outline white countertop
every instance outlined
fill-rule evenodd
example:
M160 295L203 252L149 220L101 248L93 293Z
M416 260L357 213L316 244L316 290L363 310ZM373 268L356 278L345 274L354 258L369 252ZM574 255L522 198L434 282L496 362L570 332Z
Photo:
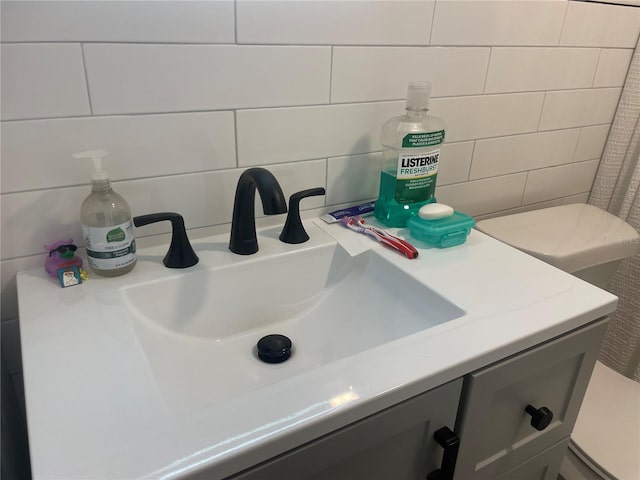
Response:
M517 352L567 332L614 311L616 297L474 230L464 245L446 249L420 248L420 257L412 261L336 224L327 226L306 221L312 245L337 241L353 255L371 247L418 280L466 312L459 318L289 378L266 387L184 412L169 408L166 393L158 384L123 302L123 287L154 279L188 274L216 265L250 261L251 257L236 256L227 250L228 234L192 242L201 262L190 270L168 270L160 263L168 246L140 250L137 268L125 276L110 279L94 276L82 285L63 289L41 269L18 273L18 288L22 350L32 469L34 479L65 478L176 478L207 469L206 478L223 478L364 417ZM304 247L279 243L271 228L259 231L260 257Z

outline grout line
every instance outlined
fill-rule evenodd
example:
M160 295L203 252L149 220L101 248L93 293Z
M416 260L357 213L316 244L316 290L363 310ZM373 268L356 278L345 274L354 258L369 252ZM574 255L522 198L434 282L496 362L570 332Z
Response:
M122 45L143 45L176 46L248 47L327 47L388 48L418 48L427 49L432 47L445 48L458 48L462 49L500 47L531 49L548 48L595 49L593 48L613 49L634 50L634 46L626 45L608 45L604 46L592 45L569 45L547 44L519 44L515 43L495 44L478 43L452 44L431 44L425 45L424 43L402 44L376 43L359 44L339 43L234 43L238 40L234 38L234 42L188 42L130 41L81 40L36 40L14 41L1 41L1 45L20 45L31 44L35 45L48 44L77 44ZM237 32L233 32L235 37Z
M262 164L253 164L242 166L209 170L202 170L185 172L161 174L143 177L135 177L119 179L112 179L112 184L116 185L120 183L162 179L168 178L207 174L214 174L228 172L233 172L245 168L257 166L265 167L286 166L291 166L309 162L315 162L327 159L329 157L318 157L309 159L302 159L285 162ZM27 193L44 192L54 190L77 188L89 187L91 183L74 184L50 186L41 188L33 188L16 191L4 192L0 193L0 197L23 194ZM377 152L366 152L368 153L378 153ZM353 154L356 155L364 155L362 154Z
M483 88L482 90L483 94L486 94L486 89L488 77L489 69L490 69L491 61L492 56L494 47L490 47L489 56L487 63L487 67L485 71L485 76L483 84Z
M584 127L581 127L579 132L575 146L574 145L574 150L571 162L574 163L576 162L576 158L578 146L580 144L580 140L582 136L584 129Z
M237 6L238 0L234 0L234 44L238 45L238 26L237 17L238 19L237 10Z
M436 8L438 0L436 0L433 5L432 14L432 18L430 30L429 34L428 45L432 45L433 32L435 23L436 12Z
M524 199L525 193L527 189L527 185L529 177L529 171L527 171L526 174L525 180L519 205L522 206L524 203Z
M524 173L526 170L473 179L469 178L475 150L476 144L479 140L488 140L493 139L508 138L516 136L574 130L594 126L612 126L609 122L608 124L603 124L573 127L539 132L530 132L502 135L494 137L486 137L475 139L463 139L445 143L447 145L458 144L472 142L474 143L472 150L472 160L468 172L467 181L474 181L481 180L520 173ZM236 167L216 169L182 172L154 175L143 177L137 177L118 179L111 179L114 184L124 182L160 179L168 177L177 177L191 175L232 171L245 166L239 166L239 157L236 143ZM327 169L328 167L328 158L346 157L379 153L382 150L374 150L366 152L337 154L329 156L323 156L311 158L304 158L286 162L265 164L268 166L296 164L304 162L323 160L327 160ZM6 192L1 192L0 196L21 194L61 189L84 187L90 185L86 183L60 185ZM577 162L571 160L568 164L596 160L594 159ZM544 168L551 168L554 166L549 166ZM532 168L530 171L537 170ZM454 184L463 182L455 182Z
M475 151L476 145L478 140L474 140L473 143L471 155L471 159L469 165L467 173L467 181L471 181L470 176L473 164Z
M574 194L566 196L559 197L555 197L547 200L539 201L527 204L523 204L519 206L505 209L498 210L494 212L484 213L480 215L475 216L476 220L484 220L489 218L493 218L506 215L511 213L522 213L526 212L520 210L524 207L531 207L540 206L547 203L565 199L571 197L571 196L582 195L590 192L581 192L583 193ZM535 210L547 207L540 207L538 208L531 208L531 210ZM519 212L514 211L519 210Z
M333 76L334 54L334 48L332 45L330 53L330 59L329 80L329 104L332 104L332 96Z
M358 101L335 103L332 104L324 103L287 105L281 106L243 107L226 107L218 109L188 110L177 110L146 112L132 112L110 113L87 115L72 115L48 117L22 118L1 120L1 123L20 122L73 119L81 119L130 116L131 117L142 116L167 115L196 114L240 111L259 110L293 109L306 108L355 105L374 104L398 102L404 102L406 98L397 98L399 99ZM465 95L460 97L478 96L477 95ZM435 97L438 98L450 98L448 97ZM458 97L449 97L453 99Z
M536 128L536 132L540 132L541 123L543 115L546 102L547 94L549 92L545 92L544 95L539 117Z
M13 257L3 258L0 261L1 262L18 260L23 259L33 258L40 257L46 255L45 251L41 252L43 253L38 253L22 255L17 256ZM2 322L6 321L7 320L2 320Z
M329 157L325 158L325 189L325 193L323 201L323 205L326 206L328 201L327 198L329 195L329 182L328 184L329 176Z
M1 120L1 123L56 120L65 119L80 119L114 117L135 116L171 115L209 113L245 110L262 110L293 109L323 107L360 105L389 103L396 102L404 102L406 98L396 98L394 99L370 100L361 100L330 103L322 103L286 105L274 106L276 105L251 107L225 107L217 109L187 110L177 110L142 112L128 112L82 115L74 115L47 117L21 118ZM622 90L622 86L615 87L581 88L572 88L551 90L547 91L543 90L538 90L507 92L486 94L480 93L467 94L448 96L432 97L432 100L446 100L504 96L529 95L541 93L558 92L569 92L613 90Z
M565 131L573 130L582 128L587 127L593 127L600 126L611 125L611 123L603 123L605 124L585 125L580 125L569 127L565 127L556 129L537 131L539 130L534 130L522 132L507 134L474 138L463 139L457 140L450 142L445 142L445 144L462 143L472 141L476 141L496 139L505 138L528 135Z
M591 88L594 88L595 80L599 69L602 52L603 49L600 49L598 56L598 58L596 63L596 67L594 70L594 72L591 84Z
M236 167L216 169L162 174L143 177L135 177L119 179L112 179L113 184L128 182L160 179L172 177L180 177L192 175L198 175L210 173L222 173L255 166L262 166L266 167L284 165L296 165L301 163L326 160L326 172L328 180L328 159L333 158L346 157L375 154L381 152L381 150L373 150L373 151L354 153L347 153L340 155L324 156L300 159L286 162L240 166L237 150L236 153ZM445 145L474 142L467 180L460 182L456 182L446 185L451 185L463 183L470 181L476 181L518 174L538 170L599 160L599 158L576 161L572 160L566 163L519 171L504 173L496 175L471 179L469 178L477 140L485 140L485 138L480 139L475 139L463 140L447 143ZM53 190L86 187L90 185L87 183L74 184L50 186L41 188L34 188L0 193L0 197ZM491 138L506 138L519 135L528 135L526 134L515 134ZM561 130L573 130L581 127L575 127ZM610 125L610 124L597 125L599 126Z
M236 168L240 167L239 166L239 156L238 129L237 114L237 110L233 110L234 126L234 130L235 152L235 158Z
M565 167L576 165L583 163L588 163L596 161L600 161L600 157L587 160L581 160L576 162L570 161L558 164L552 165L543 166L535 168L530 168L526 170L521 170L509 172L500 173L496 175L492 175L466 180L468 181L457 182L451 183L446 186L451 185L495 179L496 178L509 176L514 175L527 173L534 172L542 170L548 170L556 168Z
M567 0L565 7L563 19L562 26L560 30L560 34L558 38L558 41L556 45L558 47L560 47L560 43L562 40L562 38L568 14L569 3Z
M94 110L93 112L92 100L90 90L87 67L86 62L84 48L84 44L80 43L80 48L84 74L87 93L88 102L90 111L90 115L93 116Z
M486 177L480 178L464 181L451 182L440 186L444 187L457 186L484 181L494 180L494 179L510 177L515 176L522 176L529 171L520 171L518 172L514 172L501 174L493 176Z

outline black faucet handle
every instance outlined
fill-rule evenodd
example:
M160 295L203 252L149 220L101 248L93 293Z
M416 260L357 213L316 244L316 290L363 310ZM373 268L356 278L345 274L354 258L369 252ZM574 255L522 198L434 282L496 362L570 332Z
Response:
M179 214L171 212L162 212L133 217L133 222L136 227L139 227L162 221L170 221L172 225L172 240L168 251L163 260L163 264L168 268L187 268L196 265L199 260L191 245L187 236L183 217Z
M310 239L305 230L300 217L300 213L299 204L302 199L311 196L325 195L326 191L323 187L318 187L297 192L291 195L289 201L289 209L285 224L279 238L283 243L296 244L303 243Z

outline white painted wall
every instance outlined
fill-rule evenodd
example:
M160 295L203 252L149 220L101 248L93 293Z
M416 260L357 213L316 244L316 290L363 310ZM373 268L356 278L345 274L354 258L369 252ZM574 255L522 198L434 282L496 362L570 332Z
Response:
M306 199L302 207L309 209L353 202L376 197L380 159L379 128L386 119L402 113L407 81L424 78L433 81L432 112L445 118L448 129L437 193L438 199L477 217L587 199L640 28L640 8L558 0L512 1L218 1L1 1L1 105L1 256L2 320L16 319L15 272L44 263L43 244L68 236L80 240L78 216L81 201L88 193L89 168L71 157L71 153L95 147L109 149L108 166L116 190L129 200L135 215L166 210L183 213L188 229L229 223L236 180L244 168L263 164L276 173L287 195L304 188L326 186L327 196ZM8 351L17 351L14 336L2 340ZM14 332L15 321L4 322L4 332ZM19 371L19 360L10 364Z

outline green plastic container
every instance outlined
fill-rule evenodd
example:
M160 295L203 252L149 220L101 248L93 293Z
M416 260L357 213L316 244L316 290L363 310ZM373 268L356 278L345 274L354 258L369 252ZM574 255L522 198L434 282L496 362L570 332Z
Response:
M472 216L455 211L452 216L433 220L422 219L417 215L413 216L407 223L411 236L432 246L439 248L445 248L463 244L466 240L469 233L476 223Z

